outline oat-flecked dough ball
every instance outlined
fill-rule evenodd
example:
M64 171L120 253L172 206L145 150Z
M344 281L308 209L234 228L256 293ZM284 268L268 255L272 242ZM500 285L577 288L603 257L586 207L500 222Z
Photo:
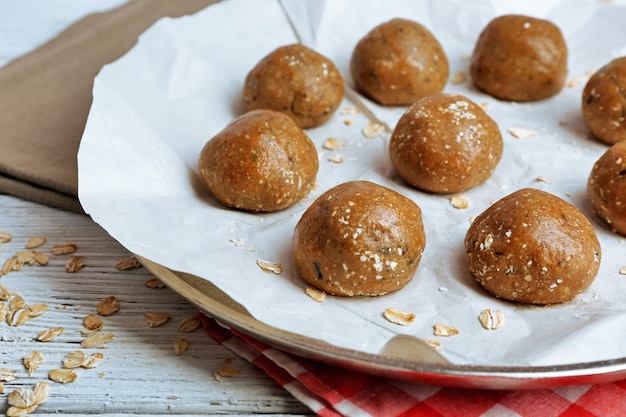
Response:
M300 127L309 128L321 125L330 119L342 102L344 91L344 82L336 66L328 58L301 44L294 44L277 48L261 60L246 76L243 93L246 112L257 109L270 109L283 112L293 118Z
M586 125L596 138L605 143L611 145L626 139L626 56L613 60L593 74L585 86L582 97L582 114Z
M498 99L522 102L539 100L555 95L563 88L567 74L567 64L568 54L566 42L559 28L550 21L519 15L505 15L493 19L481 32L474 49L471 64L471 76L476 86L485 92Z
M201 178L215 197L226 206L246 211L259 212L271 212L289 207L306 197L315 184L319 163L318 155L314 144L302 129L289 117L283 113L270 110L256 110L245 114L237 118L206 143L199 156L199 167Z
M503 144L501 133L497 124L482 108L463 95L455 94L437 94L423 99L412 105L397 122L390 140L389 151L392 163L398 174L409 184L421 190L433 193L448 193L461 192L486 181L493 173L502 156Z
M378 296L398 290L410 281L418 268L425 245L425 235L420 208L412 201L391 189L366 181L351 181L339 185L322 194L304 213L296 226L293 239L293 254L298 273L306 283L330 294L340 296Z
M600 218L608 224L613 230L622 235L626 236L626 140L611 146L598 160L594 165L588 179L587 188L588 197L594 210Z
M591 285L597 274L601 260L601 247L591 223L577 208L558 197L540 190L527 188L515 192L494 203L475 219L464 238L470 272L481 287L496 297L516 302L540 305L561 303L572 299Z
M424 97L441 92L447 83L449 72L449 64L444 49L432 33L419 23L405 19L395 18L374 28L359 41L353 51L350 62L351 73L357 89L367 97L382 105L409 105Z

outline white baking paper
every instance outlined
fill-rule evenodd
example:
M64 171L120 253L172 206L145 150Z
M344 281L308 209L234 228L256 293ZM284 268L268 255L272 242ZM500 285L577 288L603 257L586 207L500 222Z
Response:
M256 319L280 329L323 340L340 347L376 354L393 335L400 333L439 340L442 354L453 363L483 365L555 365L618 358L626 355L626 277L618 273L626 263L625 239L612 232L594 216L586 197L586 181L594 161L608 148L589 136L580 115L580 93L591 71L626 53L626 4L587 0L504 1L424 0L380 0L286 1L230 0L210 7L194 16L160 20L141 37L136 47L118 61L105 67L95 80L93 103L79 152L79 195L85 211L127 249L169 268L194 274L212 282L244 306ZM471 201L469 209L453 209L448 196L431 195L409 188L395 174L387 154L388 134L366 139L361 130L370 121L364 112L355 115L341 113L359 102L392 129L405 107L383 108L353 93L347 94L340 110L327 125L306 131L317 145L320 157L319 186L306 200L289 209L274 214L250 214L227 209L215 201L198 178L197 160L200 150L209 139L242 112L241 95L244 76L261 58L279 46L300 41L332 59L343 73L349 92L354 88L348 69L350 54L358 39L377 24L395 17L414 19L429 28L443 45L451 65L451 75L468 72L470 54L480 31L493 17L506 13L520 13L550 19L562 29L570 50L570 82L559 95L541 102L520 104L498 101L476 90L469 79L459 84L449 82L444 92L458 92L485 106L501 128L505 144L504 157L490 180L464 193ZM427 247L414 279L402 291L376 298L335 298L317 304L304 293L305 284L296 276L290 251L293 228L304 210L319 195L336 184L353 179L365 179L393 188L417 202L423 210ZM524 307L496 299L479 289L469 274L462 242L471 220L494 201L522 187L537 187L571 202L593 221L603 248L603 262L597 279L587 291L565 305L546 307ZM507 322L496 331L484 330L477 319L482 309L501 309ZM416 322L404 327L387 322L381 314L389 306L416 313ZM255 264L258 259L282 263L284 270L279 276L264 272ZM445 338L432 335L435 322L455 326L461 333ZM347 142L347 146L337 151L325 151L321 145L329 136ZM507 131L516 126L537 132L528 138L514 138ZM344 163L330 162L329 157L342 156Z

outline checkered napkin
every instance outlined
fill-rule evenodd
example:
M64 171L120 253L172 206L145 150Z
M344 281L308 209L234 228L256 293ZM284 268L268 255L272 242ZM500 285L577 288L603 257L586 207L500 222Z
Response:
M319 416L349 416L404 417L413 416L446 417L458 416L467 417L536 417L597 417L626 416L626 381L604 384L521 391L476 390L445 388L422 384L388 380L380 377L360 374L337 368L289 354L273 348L264 343L220 325L210 317L200 313L205 330L215 339L234 352L260 368Z

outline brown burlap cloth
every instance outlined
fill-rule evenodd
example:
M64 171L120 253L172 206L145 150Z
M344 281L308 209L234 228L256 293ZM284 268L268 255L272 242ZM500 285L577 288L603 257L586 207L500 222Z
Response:
M77 196L78 188L77 152L92 100L93 81L103 65L115 61L135 45L138 36L161 17L176 17L197 12L217 0L132 0L120 7L106 12L90 15L75 23L53 39L30 53L11 62L0 69L0 193L11 194L25 199L76 212L82 212Z

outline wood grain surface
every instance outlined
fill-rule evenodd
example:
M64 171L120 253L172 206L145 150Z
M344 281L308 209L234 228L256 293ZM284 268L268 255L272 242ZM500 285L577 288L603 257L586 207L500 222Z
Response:
M35 411L35 415L58 414L164 414L206 415L217 414L252 415L299 415L311 412L258 369L217 343L201 329L185 334L178 332L179 321L197 314L197 309L168 288L148 288L143 284L152 275L143 267L127 271L118 271L114 265L131 255L88 217L28 202L6 195L0 195L0 230L11 233L12 240L0 246L0 265L23 249L31 237L47 237L46 244L33 250L49 254L50 260L46 266L26 266L21 270L7 273L0 278L0 283L22 297L28 305L46 303L50 311L17 327L9 326L5 321L0 324L0 367L15 371L16 379L5 384L4 394L0 394L0 412L7 412L7 394L18 388L32 389L36 382L47 381L51 384L49 399ZM94 313L100 300L112 295L119 299L121 307L117 313L102 318L104 323L102 332L115 334L115 338L101 347L86 349L79 346L85 335L81 332L83 316ZM74 383L64 384L49 381L48 374L51 370L61 368L63 357L78 348L88 353L100 352L105 355L102 365L93 369L77 369L78 378ZM171 320L161 327L150 328L143 319L147 310L171 314ZM45 358L40 368L29 375L21 360L34 351L40 351ZM49 250L54 244L72 242L78 246L74 254L52 255ZM48 343L35 340L42 330L63 326L63 333ZM76 273L66 273L65 266L70 256L84 257L85 266ZM239 370L239 376L218 381L213 374L227 364ZM174 352L173 342L183 336L191 343L188 350L178 357Z

